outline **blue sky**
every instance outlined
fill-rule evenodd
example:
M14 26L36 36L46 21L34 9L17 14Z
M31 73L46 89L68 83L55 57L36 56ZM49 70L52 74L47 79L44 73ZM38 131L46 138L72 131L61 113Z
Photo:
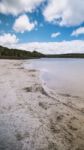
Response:
M17 0L13 0L11 1L7 0L3 0L1 1L0 2L0 41L1 45L9 47L24 49L28 50L38 49L36 50L41 51L42 48L42 52L47 53L56 53L77 52L83 52L84 50L84 16L83 18L84 10L84 1L80 0L69 0L59 0L59 2L56 0L27 0L29 1L23 0L19 0L17 4ZM76 49L76 45L78 46Z

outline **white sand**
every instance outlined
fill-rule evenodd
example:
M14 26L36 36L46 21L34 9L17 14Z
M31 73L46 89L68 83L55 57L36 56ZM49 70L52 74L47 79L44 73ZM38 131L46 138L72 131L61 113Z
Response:
M22 67L23 60L0 60L0 150L84 150L84 100L78 97L74 97L67 95L58 95L52 91L43 86L40 80L39 76L39 72L35 70L27 70L23 68Z

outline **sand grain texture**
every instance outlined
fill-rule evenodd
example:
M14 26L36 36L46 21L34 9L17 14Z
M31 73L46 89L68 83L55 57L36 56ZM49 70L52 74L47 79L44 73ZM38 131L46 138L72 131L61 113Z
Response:
M40 80L39 76L39 72L35 70L27 70L22 67L22 64L25 62L22 60L0 60L0 150L84 150L84 100L76 97L65 96L63 95L58 95L52 91L52 92L45 87L43 85Z

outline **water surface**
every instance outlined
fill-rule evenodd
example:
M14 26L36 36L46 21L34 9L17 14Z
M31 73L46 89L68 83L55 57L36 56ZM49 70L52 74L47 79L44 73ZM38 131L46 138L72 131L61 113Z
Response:
M41 71L41 75L43 79L48 86L48 87L54 89L52 90L56 90L57 93L63 93L70 94L74 96L80 96L84 98L84 59L71 59L67 58L69 59L59 58L47 58L43 59L31 60L31 62L32 68L39 69ZM26 66L27 68L27 64L26 62Z

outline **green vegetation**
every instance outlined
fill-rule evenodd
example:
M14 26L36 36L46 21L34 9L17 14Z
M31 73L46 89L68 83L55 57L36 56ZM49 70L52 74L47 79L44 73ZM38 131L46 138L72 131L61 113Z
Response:
M68 54L58 54L50 55L46 55L47 58L84 58L84 53L70 53Z
M84 53L76 53L62 54L54 54L50 55L52 54L48 55L50 54L46 55L45 55L36 51L31 52L23 50L14 49L10 49L5 47L0 46L0 58L3 59L28 59L41 58L45 58L43 57L48 58L84 58Z
M44 57L44 55L40 53L35 51L31 52L23 50L11 49L9 49L5 47L0 46L0 58L5 59L26 59L39 58Z

